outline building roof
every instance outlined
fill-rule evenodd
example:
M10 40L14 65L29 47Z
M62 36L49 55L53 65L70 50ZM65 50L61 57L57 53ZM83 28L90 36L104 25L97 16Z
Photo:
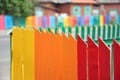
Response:
M40 0L40 2L49 2L58 3L62 3L60 4L65 3L71 3L73 1L71 0Z
M120 0L97 0L98 3L120 3Z
M95 0L74 0L71 2L76 3L97 3L97 1Z
M120 3L120 0L40 0L40 2L48 2L59 3L63 4L61 3L94 3L92 4L97 3Z
M36 4L36 6L45 8L53 10L59 11L59 9L51 6L40 4Z

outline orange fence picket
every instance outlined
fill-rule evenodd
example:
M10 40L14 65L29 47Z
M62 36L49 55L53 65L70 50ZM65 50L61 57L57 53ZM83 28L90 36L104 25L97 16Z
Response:
M62 75L63 71L63 67L62 69L63 65L63 59L62 46L63 45L62 42L62 37L58 32L55 37L57 38L57 45L56 49L57 47L56 52L57 62L56 67L57 65L56 70L57 74L56 72L57 77L56 80L63 80L63 73Z

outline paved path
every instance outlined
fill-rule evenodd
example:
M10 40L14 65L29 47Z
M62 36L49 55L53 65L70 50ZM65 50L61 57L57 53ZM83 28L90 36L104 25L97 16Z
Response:
M10 40L9 35L6 35L8 31L0 31L0 80L10 80Z

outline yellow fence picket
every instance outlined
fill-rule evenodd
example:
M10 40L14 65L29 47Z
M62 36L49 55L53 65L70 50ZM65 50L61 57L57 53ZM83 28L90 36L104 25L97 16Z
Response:
M34 30L26 29L24 36L25 35L24 43L25 41L24 46L24 50L25 48L24 53L24 57L23 55L24 59L24 67L23 65L24 69L24 80L34 80L35 79L34 74L35 76L34 67Z
M23 44L22 46L23 42L22 44L23 40L23 38L22 40L23 36L22 34L24 30L18 28L14 28L13 30L12 37L12 80L23 80L22 77L22 62L23 64L22 59L22 55L23 47L22 49Z

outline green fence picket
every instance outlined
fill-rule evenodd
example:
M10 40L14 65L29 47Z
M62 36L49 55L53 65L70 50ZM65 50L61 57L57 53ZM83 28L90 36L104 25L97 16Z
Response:
M115 38L115 25L113 25L112 28L112 38Z
M95 27L97 26L93 26L92 29L92 39L95 40L95 36L96 32Z
M110 39L111 30L111 26L109 24L108 27L108 32L107 39Z
M42 28L40 26L39 31L42 32Z
M85 31L84 27L81 27L81 36L83 40L84 38L84 31L85 33L84 29Z
M103 29L103 40L105 40L105 38L106 34L105 36L106 30L106 26L104 24Z
M48 27L47 30L49 32L51 32L51 28Z
M115 28L115 38L117 38L117 28L118 28L116 23Z
M72 34L72 28L70 27L68 27L68 32Z
M101 28L102 27L98 26L98 33L97 38L100 37Z
M118 24L117 27L118 27L117 30L117 38L120 38L119 35L120 37L120 24Z
M87 29L87 35L90 35L90 26L88 26Z
M66 31L64 27L62 27L62 32L65 33L66 33Z
M77 35L79 32L79 27L75 27L75 36L77 40Z
M57 26L56 28L55 26L54 33L57 34L58 30Z

